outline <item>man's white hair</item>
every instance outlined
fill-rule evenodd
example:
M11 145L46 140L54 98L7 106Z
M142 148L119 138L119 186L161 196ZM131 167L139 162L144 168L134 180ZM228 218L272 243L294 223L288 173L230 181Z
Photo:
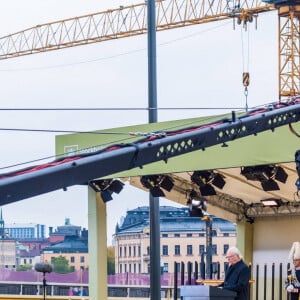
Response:
M230 253L236 255L241 258L242 258L241 253L238 248L233 246L234 247L230 247L227 251L227 253Z

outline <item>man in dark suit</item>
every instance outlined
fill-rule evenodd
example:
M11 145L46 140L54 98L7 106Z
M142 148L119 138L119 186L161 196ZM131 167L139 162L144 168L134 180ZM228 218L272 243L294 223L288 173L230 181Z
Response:
M229 265L225 273L225 277L224 282L219 287L237 292L236 300L249 300L249 287L250 273L250 269L244 262L241 257L240 251L236 247L232 247L227 250L226 258L228 259Z

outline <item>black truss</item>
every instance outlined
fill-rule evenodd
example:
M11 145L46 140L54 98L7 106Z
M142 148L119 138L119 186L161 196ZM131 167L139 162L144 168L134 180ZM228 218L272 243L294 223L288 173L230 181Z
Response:
M74 185L85 184L91 180L134 168L143 166L154 162L161 161L167 162L169 158L185 154L190 152L235 140L236 139L274 129L281 126L298 122L300 118L300 104L296 102L291 105L282 106L243 116L238 118L233 114L232 119L225 123L210 127L197 129L182 133L178 133L170 136L166 135L149 141L126 145L118 149L108 152L102 152L58 165L20 175L0 179L0 205L3 205L56 190L66 188Z

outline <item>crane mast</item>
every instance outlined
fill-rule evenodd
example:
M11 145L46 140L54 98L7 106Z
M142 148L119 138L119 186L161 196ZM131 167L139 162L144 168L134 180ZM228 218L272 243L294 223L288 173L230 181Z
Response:
M278 7L279 31L279 78L279 90L280 92L279 99L289 97L296 95L300 93L300 41L300 27L299 23L300 11L300 4L295 4L293 5L281 5Z

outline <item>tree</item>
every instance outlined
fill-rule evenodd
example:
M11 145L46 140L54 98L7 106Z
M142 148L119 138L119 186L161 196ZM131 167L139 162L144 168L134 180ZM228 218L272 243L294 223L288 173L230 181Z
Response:
M26 265L19 265L16 269L16 271L25 271L30 270L34 267L33 266L29 264L24 264Z
M111 246L107 248L107 273L110 275L114 275L115 273L115 248Z
M52 260L51 262L53 266L53 271L56 273L64 274L69 273L72 271L70 267L69 268L69 263L65 256L60 255L60 256L52 258Z

